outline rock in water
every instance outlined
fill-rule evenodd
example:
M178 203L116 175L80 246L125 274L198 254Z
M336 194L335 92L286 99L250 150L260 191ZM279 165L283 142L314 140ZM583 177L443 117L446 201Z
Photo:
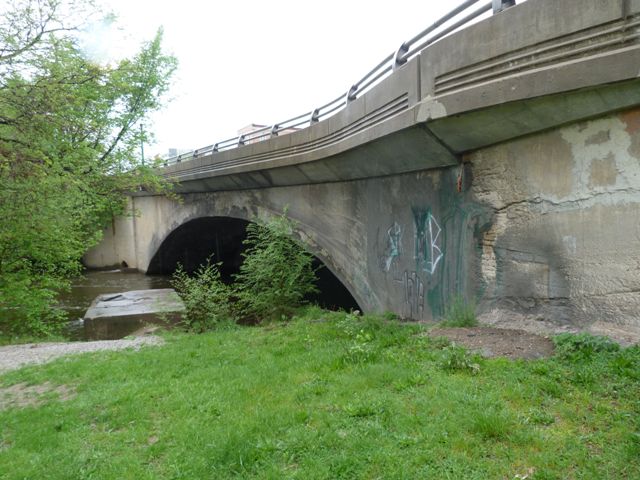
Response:
M174 289L150 289L130 291L114 294L101 294L94 300L84 316L84 323L85 337L89 339L116 339L124 337L150 323L156 324L161 323L176 324L181 318L181 314L186 309Z

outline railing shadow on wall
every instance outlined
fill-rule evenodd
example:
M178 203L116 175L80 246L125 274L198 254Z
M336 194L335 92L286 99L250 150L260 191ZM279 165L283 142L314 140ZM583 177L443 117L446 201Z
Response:
M253 131L249 133L216 142L207 146L166 159L162 162L165 167L174 164L242 146L246 144L268 139L313 125L332 116L345 108L352 102L367 92L419 54L425 48L443 38L473 23L489 12L497 13L516 4L516 0L467 0L435 22L427 28L410 39L402 43L396 51L388 55L378 64L359 80L351 85L347 92L320 106L296 116Z

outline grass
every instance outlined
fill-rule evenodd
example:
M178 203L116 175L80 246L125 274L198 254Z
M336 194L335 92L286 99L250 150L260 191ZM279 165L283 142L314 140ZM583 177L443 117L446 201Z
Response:
M463 297L458 295L452 301L446 309L442 320L439 326L446 327L474 327L478 326L478 322L475 310L475 304L467 302Z
M422 335L421 327L392 324L382 319L309 309L289 323L250 327L232 327L201 335L167 334L167 346L139 351L95 353L8 373L0 378L3 387L19 383L66 385L75 388L76 396L62 403L52 394L38 407L14 408L0 412L0 479L35 478L62 479L202 479L206 478L293 479L516 479L640 479L640 348L591 351L588 356L573 355L531 362L480 359Z
M15 345L32 343L51 342L68 342L69 338L62 335L51 334L45 337L32 335L4 335L0 332L0 346Z

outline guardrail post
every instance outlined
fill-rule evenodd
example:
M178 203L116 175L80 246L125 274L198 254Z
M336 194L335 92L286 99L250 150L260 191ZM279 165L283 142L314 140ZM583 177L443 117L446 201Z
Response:
M352 85L348 91L346 95L346 103L348 104L356 99L356 93L358 89L357 85Z
M493 4L493 14L498 13L510 7L515 6L516 3L515 0L492 0Z
M314 124L319 122L320 113L318 108L316 108L312 110L310 118L310 124Z
M238 137L238 141L237 145L240 146L245 145L245 138L244 140L245 135L241 135Z
M396 52L394 57L393 64L393 71L395 71L399 68L406 63L407 60L403 56L409 51L409 46L404 41Z
M279 125L278 124L274 124L271 128L270 133L271 137L275 137L278 136Z

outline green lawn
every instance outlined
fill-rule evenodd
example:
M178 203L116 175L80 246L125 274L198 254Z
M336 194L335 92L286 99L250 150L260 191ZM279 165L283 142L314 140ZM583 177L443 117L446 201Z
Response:
M51 393L42 405L0 411L0 479L222 479L226 478L375 479L640 479L640 348L537 361L481 360L424 335L420 327L311 309L289 323L230 328L200 335L168 334L166 346L141 350L85 355L1 375L2 388L19 383L66 385L75 388L77 396L64 402Z

